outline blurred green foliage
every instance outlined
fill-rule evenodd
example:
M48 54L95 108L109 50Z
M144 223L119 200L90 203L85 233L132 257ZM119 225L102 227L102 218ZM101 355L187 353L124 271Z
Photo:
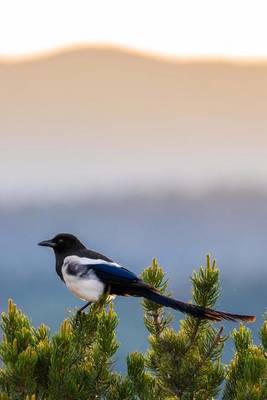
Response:
M172 315L161 306L143 299L144 322L148 332L148 350L144 354L136 352L128 355L127 362L127 372L124 376L117 373L114 366L114 357L119 345L115 335L118 320L108 296L104 296L100 301L90 307L88 314L83 313L74 315L62 323L57 334L51 335L47 326L43 325L36 329L18 307L10 299L7 312L1 314L1 326L3 333L3 339L0 345L0 356L3 365L0 371L0 400L91 400L95 399L112 400L200 400L217 398L222 395L224 400L267 400L267 320L265 320L259 334L261 345L255 345L252 340L251 330L242 325L232 333L235 346L235 352L228 366L221 362L225 340L222 326L216 329L210 321L198 319L188 316L181 320L178 329L174 329ZM207 256L206 265L192 274L192 298L194 303L204 307L215 307L220 292L219 279L219 272L216 261ZM141 278L156 287L161 293L168 294L167 282L163 270L154 258L151 266L145 269Z

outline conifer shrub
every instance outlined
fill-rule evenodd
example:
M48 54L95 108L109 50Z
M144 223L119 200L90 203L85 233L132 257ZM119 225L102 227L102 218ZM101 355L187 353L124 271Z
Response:
M127 356L127 373L123 375L116 372L115 355L119 345L116 335L118 317L108 296L104 296L99 302L91 306L88 313L74 314L62 323L57 333L52 335L46 325L34 328L28 317L9 299L7 312L2 313L0 322L3 336L0 346L0 356L2 363L0 370L0 400L175 400L199 400L221 398L225 400L267 400L267 318L264 322L259 334L260 343L254 345L250 329L241 324L232 333L235 349L232 359L228 366L221 363L225 341L230 339L223 334L223 327L206 320L201 320L188 316L181 320L178 329L174 327L173 316L167 308L143 299L144 321L148 334L148 348L145 353L135 352ZM219 271L215 260L207 256L206 265L192 274L192 302L200 306L214 308L220 292ZM163 293L168 295L168 285L163 270L155 259L142 275L142 279L156 287ZM179 318L181 314L175 313L175 317Z

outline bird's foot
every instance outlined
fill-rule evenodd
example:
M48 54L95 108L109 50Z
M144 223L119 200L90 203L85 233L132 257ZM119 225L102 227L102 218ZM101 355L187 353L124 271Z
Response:
M83 311L84 310L92 303L90 302L88 302L76 312L78 313L76 314L80 315Z

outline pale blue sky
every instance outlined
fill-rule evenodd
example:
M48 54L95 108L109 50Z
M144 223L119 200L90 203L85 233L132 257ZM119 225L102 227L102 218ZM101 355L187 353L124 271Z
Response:
M0 0L0 56L13 57L28 55L71 45L105 43L164 55L186 57L197 57L201 56L257 58L267 57L267 26L266 22L267 4L266 0L226 0L222 1L210 0L133 0L93 0L44 0Z

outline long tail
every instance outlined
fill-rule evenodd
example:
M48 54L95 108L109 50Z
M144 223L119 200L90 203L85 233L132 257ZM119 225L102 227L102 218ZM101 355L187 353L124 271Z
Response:
M235 314L224 312L214 310L187 303L170 298L159 293L151 288L146 286L138 289L138 295L161 305L172 308L174 309L201 319L207 319L215 321L227 320L234 321L238 321L253 322L257 319L255 316Z

